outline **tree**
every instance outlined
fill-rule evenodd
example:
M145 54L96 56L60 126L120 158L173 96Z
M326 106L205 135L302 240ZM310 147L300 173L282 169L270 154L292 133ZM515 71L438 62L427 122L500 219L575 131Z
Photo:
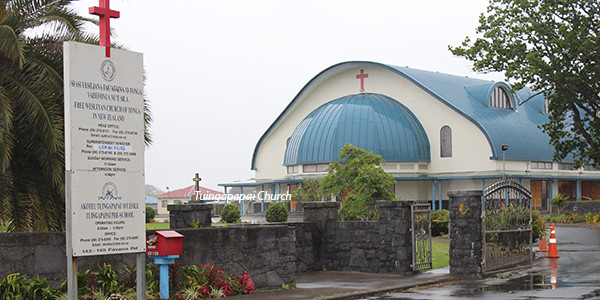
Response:
M473 70L486 72L495 71L504 71L507 82L513 80L513 87L516 91L529 85L537 94L542 93L549 101L549 121L541 127L550 137L550 142L555 148L554 158L559 161L565 158L569 153L573 154L577 167L590 162L600 168L600 63L600 38L598 34L600 26L600 5L599 1L577 0L549 0L529 1L491 0L486 13L481 15L477 32L480 36L473 42L467 37L460 47L448 47L454 55L461 56L474 62Z
M145 216L145 222L147 223L151 223L154 219L155 218L157 213L156 212L152 207L148 206L146 206L145 211L146 211Z
M340 151L339 157L343 160L343 163L335 161L331 163L328 169L328 174L321 180L320 193L329 197L343 198L340 213L342 219L347 220L362 220L360 219L372 220L377 217L376 200L394 200L395 198L392 189L395 183L394 177L390 174L386 172L380 167L384 162L381 156L354 146L350 144L346 144Z
M65 206L64 157L63 67L62 45L63 41L70 40L92 43L97 43L97 37L83 32L83 25L96 22L80 16L69 6L72 0L0 0L0 219L4 219L11 223L10 230L25 231L59 231L64 229L65 222L64 213ZM146 105L145 113L146 129L152 120ZM149 134L145 142L150 143Z
M555 207L557 208L557 212L556 212L559 216L562 212L564 207L567 202L568 198L566 195L560 193L554 197L550 200L553 209Z
M296 189L292 194L292 200L301 202L314 201L321 201L322 197L320 190L321 180L316 178L309 178L302 182L301 188Z

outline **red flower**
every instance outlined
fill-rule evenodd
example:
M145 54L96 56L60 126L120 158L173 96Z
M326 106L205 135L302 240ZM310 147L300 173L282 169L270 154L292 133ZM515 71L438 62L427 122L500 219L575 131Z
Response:
M241 286L243 289L243 293L246 294L250 294L254 292L254 284L247 272L246 270L244 273L239 275L239 282Z

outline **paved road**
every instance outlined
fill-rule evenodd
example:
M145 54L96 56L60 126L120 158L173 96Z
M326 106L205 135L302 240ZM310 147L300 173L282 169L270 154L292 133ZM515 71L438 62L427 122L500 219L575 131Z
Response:
M465 298L476 299L554 299L600 299L600 229L568 226L557 226L556 231L559 259L545 259L545 254L539 253L537 257L543 257L531 268L514 273L505 273L495 277L477 281L465 281L448 285L393 294L365 299L461 299ZM555 278L556 283L552 284Z

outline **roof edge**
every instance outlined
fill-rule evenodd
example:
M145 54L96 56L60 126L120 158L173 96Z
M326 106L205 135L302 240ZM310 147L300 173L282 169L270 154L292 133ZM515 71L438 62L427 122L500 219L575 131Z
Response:
M363 65L379 67L390 71L404 77L458 113L477 126L481 130L488 141L492 152L492 159L498 158L496 149L489 133L481 124L459 109L429 88L405 72L394 66L370 61L347 61L333 65L325 69L312 78L299 92L263 134L259 139L254 150L251 162L251 170L256 170L256 164L257 154L262 144L266 138L295 104L314 83L325 75L333 71L341 68L350 66ZM514 98L513 93L509 93L514 104ZM503 82L496 82L492 87L496 86ZM506 83L503 84L511 88Z

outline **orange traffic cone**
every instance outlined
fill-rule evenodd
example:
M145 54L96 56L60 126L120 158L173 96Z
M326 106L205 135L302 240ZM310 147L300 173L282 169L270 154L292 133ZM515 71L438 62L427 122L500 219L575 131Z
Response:
M559 258L558 252L557 249L555 231L554 225L552 222L551 227L551 229L549 243L549 250L547 256L547 258Z
M536 251L541 252L548 252L548 248L546 238L544 237L543 236L540 240L539 249Z

